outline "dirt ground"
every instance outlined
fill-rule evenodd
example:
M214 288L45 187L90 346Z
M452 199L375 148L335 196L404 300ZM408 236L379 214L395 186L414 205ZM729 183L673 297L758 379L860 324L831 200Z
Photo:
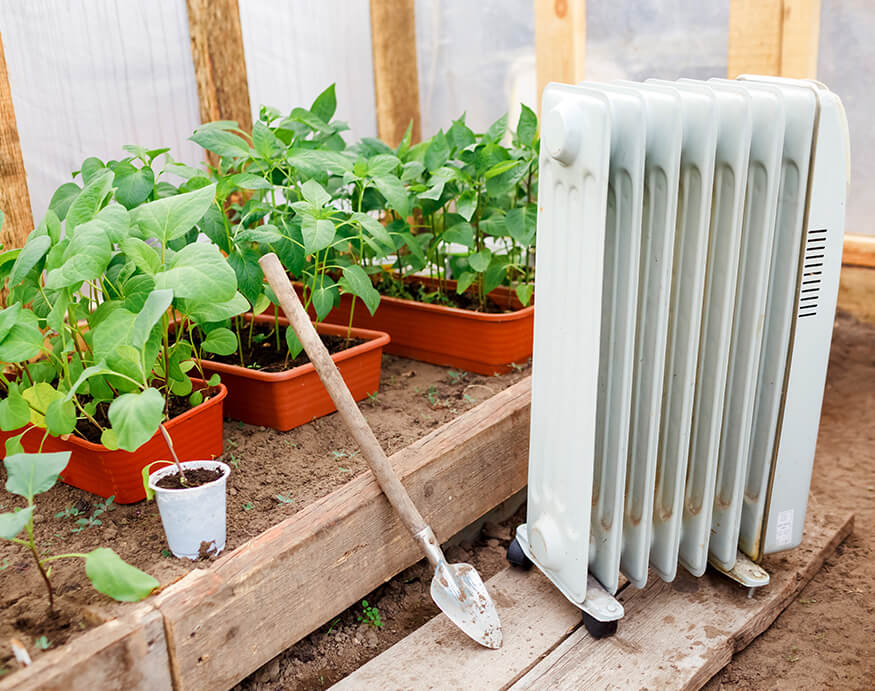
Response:
M855 534L849 537L777 621L705 686L708 691L763 689L875 688L875 519L875 325L862 323L844 312L837 316L810 501L856 512ZM315 690L327 688L438 614L427 592L431 571L422 561L368 595L364 601L378 609L382 626L368 625L361 602L267 664L235 687L235 691ZM488 523L479 538L448 549L450 561L469 561L487 579L506 566L505 551L513 528L524 520L524 506L516 515L498 525Z
M286 433L227 420L224 425L225 452L221 458L232 466L227 499L227 552L233 549L365 471L366 465L339 419L332 414ZM85 577L82 559L56 561L52 578L56 591L57 612L48 616L46 591L29 553L5 540L0 545L0 676L16 668L8 641L15 636L34 658L43 652L38 643L55 648L76 635L112 617L129 605L117 604L93 590ZM51 553L86 552L101 546L111 546L124 559L156 577L165 586L202 563L173 559L168 550L155 503L110 506L110 510L95 516L100 498L60 483L36 499L35 535L43 550ZM387 355L383 359L380 392L360 406L388 453L393 453L529 374L528 363L505 375L486 377ZM0 490L0 512L23 505L23 500ZM101 522L78 530L77 520L93 518ZM6 482L5 471L0 464L0 485Z

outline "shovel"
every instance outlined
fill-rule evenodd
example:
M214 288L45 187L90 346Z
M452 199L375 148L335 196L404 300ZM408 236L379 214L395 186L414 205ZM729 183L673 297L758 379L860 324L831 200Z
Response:
M258 261L281 306L342 418L362 452L383 491L410 533L419 544L435 571L430 590L433 600L455 625L475 641L489 648L499 648L502 640L499 616L478 572L470 564L448 564L433 532L420 513L394 471L385 453L359 409L333 361L318 335L275 254L269 253Z

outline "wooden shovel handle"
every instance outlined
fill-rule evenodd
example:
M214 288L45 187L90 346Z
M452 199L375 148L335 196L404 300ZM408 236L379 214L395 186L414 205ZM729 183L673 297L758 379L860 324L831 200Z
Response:
M276 255L270 252L259 259L259 263L284 312L341 416L363 454L383 491L412 535L417 535L428 526L396 474L384 451L357 405L345 382L303 307Z

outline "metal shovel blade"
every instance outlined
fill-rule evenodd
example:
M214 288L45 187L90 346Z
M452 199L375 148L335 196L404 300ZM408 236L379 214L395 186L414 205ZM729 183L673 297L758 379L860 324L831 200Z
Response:
M431 586L431 595L435 603L448 618L466 634L475 641L487 647L495 649L501 647L502 637L498 613L479 574L471 564L448 564L442 560L437 564Z

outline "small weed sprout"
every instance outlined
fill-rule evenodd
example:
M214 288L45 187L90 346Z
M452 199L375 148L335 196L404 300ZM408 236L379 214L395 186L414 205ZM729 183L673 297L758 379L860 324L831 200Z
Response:
M253 509L255 505L251 502L247 502L241 505L244 511L249 511Z
M72 528L71 532L76 533L80 532L91 526L99 526L103 523L98 517L116 507L113 505L114 495L103 501L99 502L94 505L94 511L90 516L78 518L76 522L76 527Z
M53 645L44 634L35 640L35 646L41 650L45 651L49 649Z
M468 372L464 371L459 371L451 369L447 371L448 378L450 383L455 385L460 383L468 376Z
M369 626L376 628L382 628L384 624L378 609L376 606L372 606L365 600L361 601L362 612L357 615L357 621L366 623Z
M294 503L294 500L289 493L286 494L278 494L274 495L274 497L278 503L282 504L289 505Z
M63 510L55 514L55 519L62 519L75 518L81 515L80 509L74 506L68 506Z

